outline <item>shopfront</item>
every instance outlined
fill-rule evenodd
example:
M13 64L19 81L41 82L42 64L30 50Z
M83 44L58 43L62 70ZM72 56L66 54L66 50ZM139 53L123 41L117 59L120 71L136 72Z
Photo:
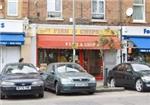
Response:
M138 27L136 26L137 27L133 26L129 26L127 27L123 27L123 31L122 36L123 34L123 39L126 43L127 45L124 49L125 61L140 61L150 63L150 27L143 27L145 26L141 27L143 26Z
M18 58L19 60L21 53L20 55L21 51L21 45L25 44L24 43L24 40L23 25L22 21L6 20L0 20L0 71L1 71L4 65L8 63L14 62L18 62ZM13 27L15 28L12 28Z
M44 63L47 64L54 62L72 62L72 54L73 54L72 50L73 46L72 42L73 38L70 29L64 29L56 28L54 29L50 28L46 29L46 28L41 29L39 28L37 36L37 62L38 66L39 66ZM101 56L100 55L100 49L102 49L107 52L109 50L109 46L107 45L102 48L99 46L98 42L100 37L97 35L96 34L96 33L99 34L98 30L87 30L77 29L76 38L75 36L76 45L75 43L76 53L76 62L83 66L89 73L93 75L98 79L102 79L103 77L103 61ZM114 35L110 35L112 36L106 36L107 38L111 38L110 37L116 42L115 47L117 50L120 46L119 39Z

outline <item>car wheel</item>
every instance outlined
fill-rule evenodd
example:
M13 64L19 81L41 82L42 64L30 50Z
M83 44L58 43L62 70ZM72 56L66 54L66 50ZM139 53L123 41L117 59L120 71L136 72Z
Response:
M1 99L5 99L6 98L4 94L1 93L0 98Z
M89 95L91 95L95 93L94 91L90 92L89 91Z
M44 96L44 92L42 93L40 93L38 97L41 98L45 97Z
M110 87L115 87L116 85L115 86L116 82L114 78L113 77L110 81Z
M143 81L140 79L138 79L135 84L135 87L136 91L141 92L143 91Z
M61 91L60 93L60 87L58 82L56 82L55 87L55 91L56 95L60 95Z

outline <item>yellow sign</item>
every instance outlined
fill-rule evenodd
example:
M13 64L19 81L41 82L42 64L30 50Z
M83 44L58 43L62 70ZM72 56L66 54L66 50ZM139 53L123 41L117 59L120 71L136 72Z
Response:
M78 46L75 42L73 45L72 43L72 48L77 49L78 47Z
M118 35L118 32L110 29L96 30L98 29L76 29L76 35ZM40 28L37 30L37 34L42 34L57 35L72 35L73 31L73 29L69 29L55 28Z

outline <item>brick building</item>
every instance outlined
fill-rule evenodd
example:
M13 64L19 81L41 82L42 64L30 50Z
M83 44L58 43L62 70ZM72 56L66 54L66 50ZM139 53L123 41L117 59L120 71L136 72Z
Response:
M149 16L150 14L148 6L150 4L150 0L88 0L75 0L75 9L76 37L76 60L79 60L81 65L86 68L88 72L94 75L99 78L101 78L103 74L103 68L110 68L116 64L122 62L127 61L128 51L129 50L128 46L124 46L122 50L120 50L119 44L119 39L122 39L122 42L126 45L131 44L130 48L136 46L136 41L133 46L129 40L133 39L137 35L136 31L137 27L141 32L139 35L149 36L149 31L145 31L145 35L142 32L142 30L149 30L149 25L150 21ZM73 25L72 21L73 11L73 0L7 0L0 0L0 18L8 20L22 20L23 30L21 30L25 33L24 42L20 47L20 56L25 58L25 62L30 62L38 66L42 64L47 64L52 62L63 61L69 61L70 57L72 57ZM99 39L98 35L102 35L108 38L111 38L115 43L115 52L111 52L108 46L103 48L104 54L104 61L99 55L99 48L96 43ZM8 1L14 3L12 7L17 7L17 9L9 12L18 12L17 16L9 16L7 13L9 9L11 10L8 5ZM149 52L148 47L145 51ZM94 71L93 68L98 68ZM131 41L133 41L134 43L135 39ZM62 60L61 58L65 58Z
M1 70L5 64L12 62L19 62L17 61L21 58L19 57L24 57L24 51L26 51L26 47L29 46L26 44L25 25L29 24L28 23L28 21L25 17L29 16L28 15L28 1L26 0L0 0L0 72ZM27 57L26 60L28 59Z

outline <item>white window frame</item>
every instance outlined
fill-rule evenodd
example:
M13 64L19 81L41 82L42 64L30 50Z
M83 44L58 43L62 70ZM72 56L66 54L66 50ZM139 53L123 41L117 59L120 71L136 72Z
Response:
M47 19L50 20L50 19L54 20L52 19L57 20L62 20L62 0L60 0L60 4L61 2L60 6L61 5L60 10L61 11L50 11L48 10L48 6L53 5L54 6L56 4L49 4L48 1L50 0L47 0ZM48 16L48 12L60 12L60 17L50 17Z
M103 0L91 0L91 14L92 16L91 17L93 21L96 20L105 21L105 2L107 1ZM97 1L98 5L99 7L99 2L98 4L99 1L103 1L104 5L104 12L102 14L104 15L104 19L99 19L101 18L97 19L92 18L94 13L93 12L93 4L92 3L93 1ZM97 12L98 14L98 11Z
M19 4L18 6L19 0L8 0L7 3L7 16L18 16L18 12L19 6L18 8ZM10 10L10 3L9 5L10 1L12 3L16 3L16 4L15 12L17 13L12 13L8 10Z
M145 4L145 0L143 0L144 2L143 4L135 4L133 1L133 7L136 6L141 6L142 7L143 5L143 19L139 20L140 19L134 19L133 17L133 22L137 23L135 22L139 23L137 22L142 23L146 22L145 21ZM134 11L134 10L133 9L133 11Z

